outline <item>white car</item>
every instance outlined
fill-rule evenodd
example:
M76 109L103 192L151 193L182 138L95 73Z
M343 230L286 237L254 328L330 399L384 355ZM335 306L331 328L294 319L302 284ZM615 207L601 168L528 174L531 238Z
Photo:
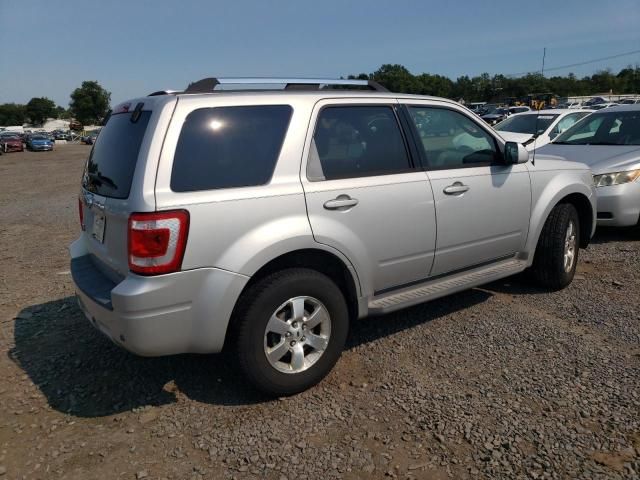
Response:
M511 116L494 127L505 141L512 141L523 144L528 151L532 151L535 149L547 144L556 136L566 130L578 121L592 112L592 110L558 109L533 111L517 114Z
M582 102L567 102L561 104L557 106L557 108L562 109L578 109L582 107Z

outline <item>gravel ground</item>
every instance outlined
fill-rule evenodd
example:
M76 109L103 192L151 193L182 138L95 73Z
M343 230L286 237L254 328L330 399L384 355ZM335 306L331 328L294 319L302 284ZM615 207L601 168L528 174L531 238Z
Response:
M230 355L189 355L152 359L137 358L110 344L85 321L74 302L65 249L78 232L76 197L81 167L90 147L66 144L51 152L0 155L0 328L0 478L174 478L267 479L398 478L414 479L517 478L640 478L640 232L611 230L598 233L591 247L582 253L575 282L562 292L548 293L528 287L524 279L512 278L393 314L354 323L347 350L330 376L316 388L292 398L268 400L246 388Z

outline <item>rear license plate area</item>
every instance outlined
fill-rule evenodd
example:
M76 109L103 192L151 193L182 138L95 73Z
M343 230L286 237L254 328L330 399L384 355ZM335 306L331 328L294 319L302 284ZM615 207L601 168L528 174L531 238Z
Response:
M91 233L93 238L95 238L98 242L103 243L104 241L104 235L106 226L106 222L105 215L100 212L94 212L93 221L92 231Z

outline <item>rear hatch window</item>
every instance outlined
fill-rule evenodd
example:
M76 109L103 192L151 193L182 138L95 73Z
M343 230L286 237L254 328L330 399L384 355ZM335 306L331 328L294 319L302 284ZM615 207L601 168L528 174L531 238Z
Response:
M107 197L122 199L128 198L141 144L151 115L151 111L142 111L136 121L132 121L133 117L131 112L121 113L111 115L105 126L101 129L90 154L83 177L83 187L89 191Z

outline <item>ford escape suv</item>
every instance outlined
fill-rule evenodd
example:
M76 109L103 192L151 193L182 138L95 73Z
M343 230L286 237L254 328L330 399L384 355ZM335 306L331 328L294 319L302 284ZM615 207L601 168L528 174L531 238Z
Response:
M345 80L269 79L206 79L192 83L184 92L163 91L120 104L110 114L86 162L79 199L80 237L70 246L71 270L80 306L91 323L121 347L140 355L153 356L190 352L211 353L232 348L246 376L256 387L272 395L294 394L317 384L332 368L344 347L350 320L377 314L384 314L530 269L531 277L549 290L566 287L573 278L580 247L586 247L595 229L595 193L590 170L579 163L538 155L533 163L522 145L506 142L469 110L448 99L390 93L374 82Z

